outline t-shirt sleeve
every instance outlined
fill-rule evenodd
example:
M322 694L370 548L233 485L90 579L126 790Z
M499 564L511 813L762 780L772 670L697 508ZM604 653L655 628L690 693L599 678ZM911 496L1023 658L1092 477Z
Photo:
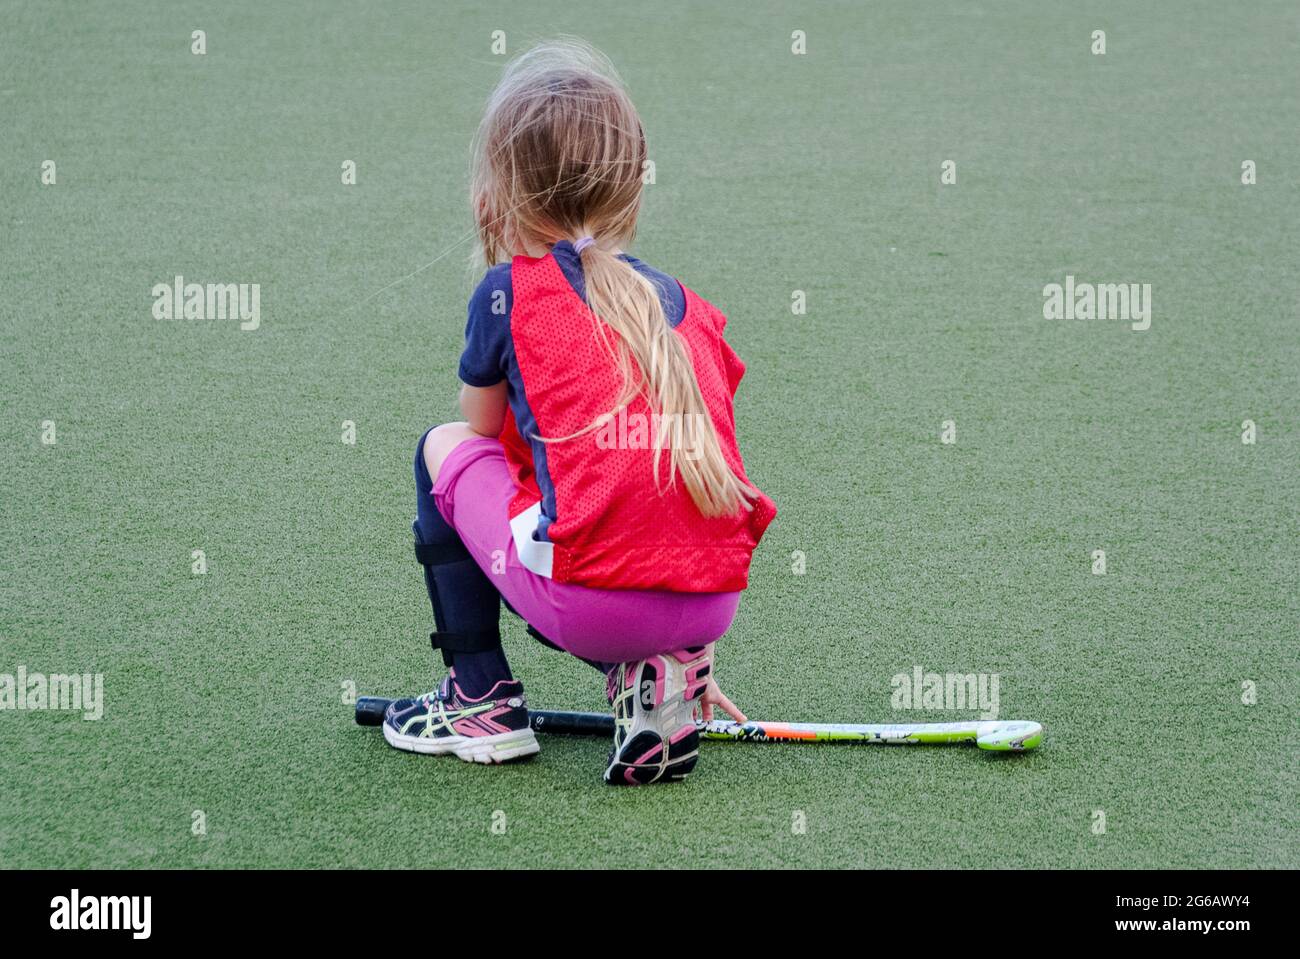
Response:
M469 300L465 344L459 366L459 378L468 385L476 387L494 386L506 378L512 296L509 264L503 264L490 268Z

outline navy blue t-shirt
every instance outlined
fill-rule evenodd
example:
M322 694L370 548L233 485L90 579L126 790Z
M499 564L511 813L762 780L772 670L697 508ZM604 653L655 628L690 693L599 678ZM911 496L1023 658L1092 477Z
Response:
M537 479L542 498L537 536L545 540L547 529L556 516L555 494L547 464L546 444L535 438L538 433L536 421L525 394L512 340L510 322L513 299L510 263L491 266L469 300L465 347L459 365L459 378L472 387L489 387L506 380L508 400L521 436L528 440L532 449ZM668 323L675 328L684 318L686 308L685 293L676 279L650 267L635 257L625 254L620 257L657 287ZM585 284L580 258L568 240L554 244L551 253L572 288L585 302Z
M510 336L510 319L513 297L509 263L491 266L469 300L466 344L459 366L459 379L472 386L489 387L509 378L514 356ZM680 323L685 313L685 297L680 285L675 278L656 270L634 257L624 254L621 258L657 286L668 323L674 327ZM568 240L554 244L551 252L564 275L577 294L585 300L585 284L580 259Z

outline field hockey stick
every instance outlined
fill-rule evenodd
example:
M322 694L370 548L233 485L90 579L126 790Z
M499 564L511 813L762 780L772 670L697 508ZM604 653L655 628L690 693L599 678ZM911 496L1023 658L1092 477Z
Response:
M946 723L883 724L826 724L751 722L741 724L728 719L697 723L701 737L707 740L741 742L803 742L881 744L894 745L974 743L983 750L1022 751L1036 748L1042 740L1042 725L1034 722L1001 720ZM536 732L591 736L612 736L615 728L613 716L601 713L539 710L530 710L530 724ZM384 714L391 700L380 697L362 697L357 700L355 718L358 725L373 726L382 724Z

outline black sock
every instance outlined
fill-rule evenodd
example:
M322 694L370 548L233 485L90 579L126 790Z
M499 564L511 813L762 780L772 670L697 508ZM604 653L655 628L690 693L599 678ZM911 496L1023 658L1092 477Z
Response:
M610 671L618 664L614 663L608 663L589 659L582 657L577 657L583 662L592 667L598 670L603 674L607 676Z
M476 699L483 697L501 680L510 680L512 675L502 647L494 649L475 653L454 652L453 657L456 683L467 698Z

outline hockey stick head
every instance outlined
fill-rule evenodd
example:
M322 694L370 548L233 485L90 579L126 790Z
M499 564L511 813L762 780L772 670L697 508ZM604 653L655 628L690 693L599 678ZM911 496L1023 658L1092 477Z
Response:
M1003 751L1021 751L1035 748L1040 744L1042 737L1042 727L1039 723L1027 721L989 721L978 724L976 735L976 743L981 749Z

